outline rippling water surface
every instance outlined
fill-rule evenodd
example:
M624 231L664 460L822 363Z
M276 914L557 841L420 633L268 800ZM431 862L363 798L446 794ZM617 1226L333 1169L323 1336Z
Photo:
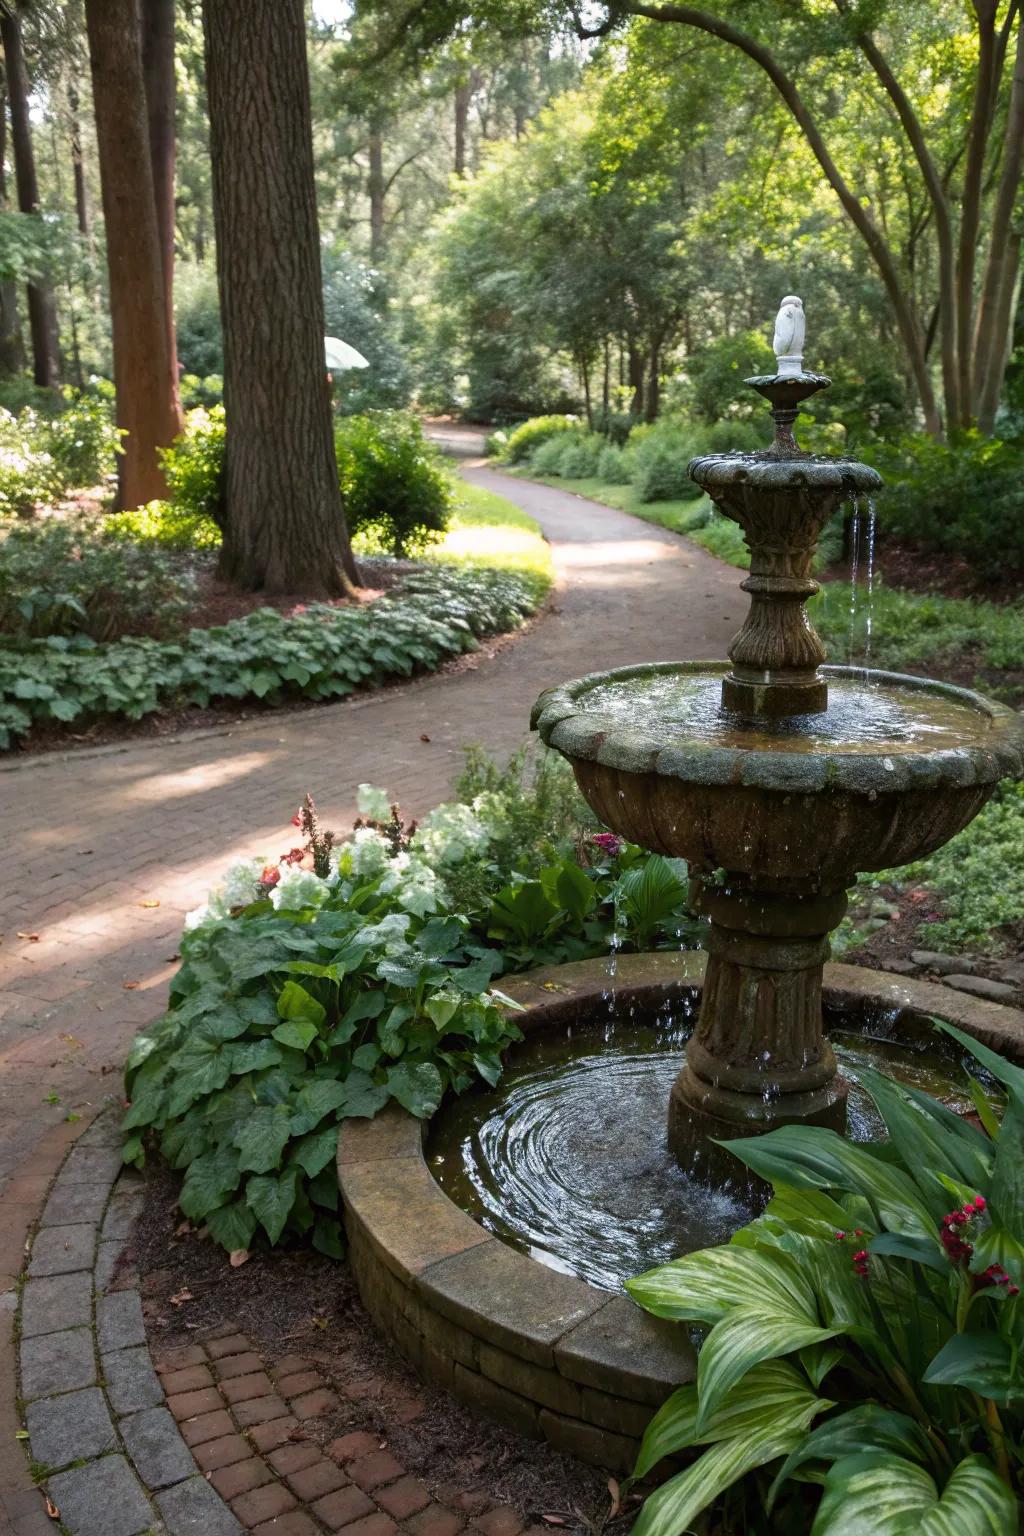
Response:
M685 1252L724 1241L754 1214L742 1190L710 1186L685 1176L667 1150L665 1132L668 1095L683 1058L689 1022L664 1017L651 1023L620 1022L570 1035L545 1036L519 1047L496 1090L473 1093L449 1104L434 1120L427 1154L432 1170L447 1194L491 1231L550 1266L615 1292L627 1278ZM930 1040L907 1048L885 1037L892 1023L883 1019L874 1038L833 1029L831 1036L842 1071L851 1081L850 1135L869 1140L882 1132L873 1105L856 1081L858 1066L869 1065L935 1094L955 1107L969 1107L965 1073L957 1058Z

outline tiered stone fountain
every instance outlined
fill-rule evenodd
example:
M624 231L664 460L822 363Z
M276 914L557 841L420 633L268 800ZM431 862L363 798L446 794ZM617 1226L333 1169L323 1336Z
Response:
M792 432L801 403L831 382L809 373L784 341L777 374L746 381L771 402L776 435L766 452L695 458L689 472L723 514L741 525L751 555L748 617L729 649L731 665L672 663L593 674L542 694L532 721L544 740L569 760L585 797L608 827L645 847L689 861L693 907L710 919L707 974L699 1020L669 1105L669 1141L685 1167L709 1157L709 1138L760 1132L788 1122L844 1125L846 1088L823 1030L821 988L829 934L842 918L856 873L908 863L941 847L975 817L1002 778L1024 772L1024 721L1014 711L961 688L872 670L822 667L826 651L803 606L819 588L809 572L822 527L841 503L881 489L878 473L861 462L802 453Z
M872 494L881 481L865 464L802 454L791 431L800 404L829 381L802 371L798 338L783 338L777 374L748 381L771 402L776 437L766 452L695 459L689 473L744 531L751 553L749 614L725 662L642 665L587 676L542 694L533 717L542 738L570 761L583 792L605 824L636 843L689 861L693 906L708 917L707 959L694 953L620 956L614 980L605 961L580 962L509 980L526 1036L499 1084L441 1107L425 1147L421 1123L394 1107L369 1122L345 1121L337 1161L355 1273L366 1308L420 1371L480 1410L601 1465L629 1468L651 1411L696 1368L685 1332L650 1318L617 1292L624 1278L697 1246L722 1241L752 1213L730 1184L739 1166L715 1141L796 1121L844 1128L848 1090L823 1024L823 964L857 872L900 865L938 848L973 819L1001 778L1024 773L1024 718L969 691L912 677L823 665L824 651L803 606L817 588L809 569L823 523L845 499ZM850 1078L863 1060L968 1105L956 1065L929 1057L932 1016L946 1017L1024 1062L1024 1016L1016 1010L855 967L829 966L826 999ZM872 1135L860 1089L849 1094L852 1135ZM685 1036L702 989L696 1030Z

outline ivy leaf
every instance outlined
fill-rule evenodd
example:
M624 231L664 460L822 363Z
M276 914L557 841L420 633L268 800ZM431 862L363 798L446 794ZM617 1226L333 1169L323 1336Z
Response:
M282 1020L308 1020L317 1030L324 1024L326 1017L326 1009L306 989L293 980L287 980L278 996L277 1011Z
M316 1024L303 1017L288 1018L272 1031L273 1038L284 1045L305 1051L314 1040L318 1038L318 1030Z
M229 1058L231 1075L238 1076L257 1071L276 1065L283 1059L282 1051L272 1040L264 1039L252 1041L242 1041L232 1044L225 1053Z
M316 1078L305 1084L296 1097L291 1120L291 1134L297 1136L314 1129L327 1114L337 1109L345 1102L347 1085L331 1078Z
M367 1072L372 1072L381 1058L380 1048L374 1042L369 1042L356 1049L352 1057L352 1063L354 1067Z
M338 1138L338 1124L333 1124L323 1129L308 1134L299 1141L291 1153L293 1161L299 1165L311 1179L315 1177L330 1164L336 1155Z
M344 1084L345 1094L341 1108L343 1115L351 1117L363 1117L372 1118L387 1101L390 1095L388 1086L377 1085L367 1073L354 1068L349 1074Z
M256 1216L250 1207L241 1199L209 1213L206 1220L214 1240L229 1252L248 1248L256 1227Z
M295 1202L298 1176L297 1167L287 1168L281 1175L261 1175L250 1179L246 1191L246 1201L263 1227L271 1244L275 1244L280 1237Z
M435 1113L440 1103L443 1092L443 1083L439 1070L433 1063L425 1062L413 1064L402 1062L387 1071L387 1084L390 1092L401 1105L419 1118L427 1118Z
M291 1134L291 1115L287 1105L283 1103L272 1106L257 1105L235 1133L233 1143L241 1155L238 1164L240 1170L261 1174L277 1167L283 1150Z

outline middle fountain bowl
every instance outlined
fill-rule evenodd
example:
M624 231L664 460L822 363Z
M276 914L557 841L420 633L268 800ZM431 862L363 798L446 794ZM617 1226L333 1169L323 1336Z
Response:
M714 1142L795 1122L844 1128L846 1091L823 1027L821 989L830 933L841 920L857 873L905 864L942 846L976 816L1002 778L1024 774L1024 718L966 689L880 671L822 667L825 651L803 607L818 586L809 573L821 527L842 500L877 489L880 477L864 464L801 454L790 430L800 402L829 382L819 375L779 375L747 381L772 402L776 432L768 451L694 459L689 472L727 516L741 524L750 552L750 612L730 648L731 662L651 664L590 675L543 693L531 720L545 742L568 759L589 805L613 831L651 850L689 861L693 909L709 918L708 967L700 1018L669 1104L669 1143L682 1165L698 1173L733 1163Z

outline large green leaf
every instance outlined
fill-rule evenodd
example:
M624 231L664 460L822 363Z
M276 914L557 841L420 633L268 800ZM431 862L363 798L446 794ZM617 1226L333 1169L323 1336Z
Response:
M933 1217L937 1220L949 1209L946 1193L936 1176L935 1169L954 1173L968 1182L974 1178L977 1162L960 1156L960 1140L945 1131L908 1100L896 1083L869 1068L858 1069L858 1080L874 1100L889 1133L890 1145L898 1155L903 1167L917 1186Z
M179 1199L179 1205L184 1214L192 1220L201 1220L222 1204L238 1185L240 1177L239 1156L233 1147L222 1146L197 1158L188 1168Z
M401 1062L387 1071L387 1085L394 1098L411 1113L420 1118L429 1118L438 1108L443 1092L443 1082L439 1070L433 1063L423 1062L412 1064Z
M733 1244L692 1253L626 1282L626 1290L641 1306L656 1315L677 1320L716 1323L734 1307L745 1305L755 1296L764 1306L816 1325L818 1317L814 1287L810 1279L791 1256L781 1252L770 1253Z
M928 1471L898 1455L885 1452L870 1452L844 1457L833 1465L825 1479L823 1495L810 1536L1017 1536L1019 1510L1016 1500L988 1462L980 1456L966 1457L954 1470L940 1495Z
M298 1169L292 1165L281 1174L260 1175L249 1180L246 1190L246 1200L263 1227L272 1246L278 1241L296 1199Z
M317 1029L321 1028L326 1018L326 1010L301 984L289 979L284 984L278 997L277 1010L281 1020L306 1020Z
M1010 1276L1011 1281L1019 1286L1024 1284L1024 1245L1005 1229L993 1224L976 1239L969 1267L974 1274L980 1275L993 1264L997 1265Z
M282 1021L272 1032L274 1039L284 1046L300 1050L305 1052L311 1043L318 1038L318 1030L316 1024L306 1017L295 1017Z
M664 1457L698 1443L708 1444L757 1432L766 1422L785 1429L804 1429L816 1415L834 1405L829 1401L817 1398L799 1371L786 1360L772 1360L756 1366L723 1399L697 1433L698 1397L695 1383L676 1390L651 1419L643 1438L632 1478L641 1479Z
M1024 1385L1019 1372L1014 1371L1013 1353L1009 1342L994 1332L968 1332L954 1335L931 1361L922 1378L926 1384L961 1386L1001 1403L1012 1397L1020 1400L1024 1395Z
M242 1170L262 1174L278 1166L283 1149L291 1135L291 1115L287 1104L256 1105L234 1134L233 1143L240 1153L239 1166Z
M338 1137L338 1125L332 1124L322 1129L311 1133L302 1138L291 1152L292 1160L304 1169L307 1175L312 1179L331 1163L336 1154Z
M340 1108L343 1116L371 1118L385 1104L391 1095L388 1086L375 1084L367 1072L352 1068L343 1084L345 1094Z
M214 1240L229 1252L248 1248L256 1228L256 1215L243 1200L238 1200L209 1213L206 1220Z
M1003 1119L997 1144L989 1196L993 1218L1019 1241L1024 1242L1024 1100L1013 1097L1010 1101Z
M931 1458L929 1442L922 1428L908 1415L885 1408L874 1402L866 1402L817 1426L787 1458L773 1482L768 1498L770 1508L782 1483L802 1467L815 1462L831 1462L850 1455L870 1451L886 1451L927 1464Z
M934 1019L935 1026L958 1041L977 1060L983 1064L995 1079L1003 1084L1013 1096L1024 1102L1024 1069L1018 1067L971 1036L946 1021Z
M919 1236L896 1233L882 1233L868 1242L868 1251L875 1255L898 1257L922 1264L946 1275L950 1274L950 1263L938 1241Z
M304 1084L295 1098L290 1128L292 1135L298 1136L315 1129L325 1116L341 1107L346 1100L347 1084L332 1078L315 1078Z
M935 1223L929 1207L908 1175L860 1145L849 1142L833 1131L820 1127L795 1125L781 1127L764 1135L720 1143L760 1176L772 1183L821 1189L841 1189L866 1197L879 1212L883 1224L895 1230L909 1230L924 1235L933 1235Z
M665 1482L647 1498L632 1529L632 1536L680 1536L689 1529L696 1516L715 1501L722 1492L755 1468L787 1455L799 1441L802 1431L775 1425L770 1419L742 1436L714 1443L696 1462Z
M756 1304L734 1308L714 1326L700 1350L697 1381L699 1398L698 1431L703 1430L721 1401L752 1367L766 1360L780 1358L813 1344L822 1343L835 1336L836 1330L823 1328L791 1313L769 1312Z

